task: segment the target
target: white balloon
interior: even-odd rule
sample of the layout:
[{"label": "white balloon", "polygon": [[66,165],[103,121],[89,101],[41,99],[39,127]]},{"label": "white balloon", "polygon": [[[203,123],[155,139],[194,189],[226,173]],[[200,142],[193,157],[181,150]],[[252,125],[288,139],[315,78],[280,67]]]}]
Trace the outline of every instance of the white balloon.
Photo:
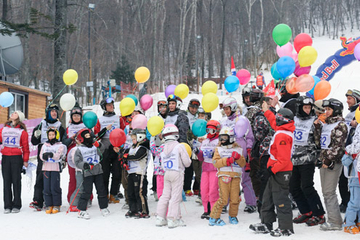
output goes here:
[{"label": "white balloon", "polygon": [[76,102],[75,98],[72,94],[68,93],[67,93],[63,95],[62,96],[60,99],[60,104],[61,108],[65,111],[69,111],[70,110],[74,107]]}]

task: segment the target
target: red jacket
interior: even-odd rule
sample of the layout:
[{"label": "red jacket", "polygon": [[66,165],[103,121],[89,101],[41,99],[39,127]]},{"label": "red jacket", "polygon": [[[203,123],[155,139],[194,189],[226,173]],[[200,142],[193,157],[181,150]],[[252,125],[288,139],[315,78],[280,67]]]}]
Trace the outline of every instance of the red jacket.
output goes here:
[{"label": "red jacket", "polygon": [[[29,158],[30,151],[29,150],[29,139],[27,131],[23,130],[25,131],[22,131],[20,139],[20,148],[16,148],[4,147],[3,148],[1,151],[2,154],[6,156],[13,156],[22,155],[23,159],[24,162],[28,162]],[[0,131],[0,143],[2,143],[2,133],[4,128],[1,128]],[[20,128],[20,125],[18,125],[14,128]],[[11,128],[12,127],[8,125],[4,126],[7,127]]]},{"label": "red jacket", "polygon": [[[291,155],[293,142],[293,138],[284,133],[280,133],[273,137],[275,137],[273,144],[271,145],[270,152],[275,159],[269,158],[267,166],[269,168],[270,166],[272,171],[275,175],[277,172],[292,171],[293,165],[291,159]],[[294,120],[288,123],[280,126],[276,126],[276,122],[275,115],[269,110],[265,112],[265,116],[268,120],[271,126],[275,131],[282,130],[289,131],[293,133],[295,129]]]}]

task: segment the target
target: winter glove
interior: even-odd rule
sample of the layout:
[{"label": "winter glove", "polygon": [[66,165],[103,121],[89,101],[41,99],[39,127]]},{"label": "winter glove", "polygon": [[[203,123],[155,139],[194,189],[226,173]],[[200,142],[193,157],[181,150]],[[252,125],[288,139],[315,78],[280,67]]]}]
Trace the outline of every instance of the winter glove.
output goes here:
[{"label": "winter glove", "polygon": [[250,167],[250,163],[247,162],[245,166],[245,172],[250,172],[251,168]]},{"label": "winter glove", "polygon": [[272,170],[272,167],[271,166],[267,168],[268,173],[269,171],[270,176],[273,175],[275,175]]},{"label": "winter glove", "polygon": [[90,170],[90,166],[89,163],[85,162],[83,165],[83,170]]},{"label": "winter glove", "polygon": [[94,146],[98,148],[100,145],[98,141],[96,141],[93,143],[93,147]]},{"label": "winter glove", "polygon": [[197,147],[196,146],[193,150],[196,155],[199,153],[199,148]]},{"label": "winter glove", "polygon": [[123,156],[124,159],[127,159],[129,155],[128,153],[125,153]]},{"label": "winter glove", "polygon": [[66,166],[66,161],[64,160],[63,159],[60,163],[60,172],[62,172],[62,171]]},{"label": "winter glove", "polygon": [[251,148],[247,148],[247,161],[251,162],[250,161],[254,159],[251,157]]},{"label": "winter glove", "polygon": [[43,153],[43,157],[42,155],[43,160],[46,160],[47,162],[48,159],[53,157],[53,153],[51,152],[47,152]]},{"label": "winter glove", "polygon": [[323,163],[322,162],[320,159],[316,159],[315,163],[315,167],[320,168],[318,169],[322,168]]},{"label": "winter glove", "polygon": [[34,133],[35,138],[40,138],[41,134],[41,130],[36,130]]},{"label": "winter glove", "polygon": [[232,153],[232,157],[235,161],[240,159],[241,156],[238,152],[234,151]]},{"label": "winter glove", "polygon": [[232,157],[228,157],[226,162],[227,166],[230,166],[233,162],[234,164],[234,158]]},{"label": "winter glove", "polygon": [[326,159],[324,162],[324,164],[329,168],[327,169],[333,170],[335,163],[334,161],[328,160]]}]

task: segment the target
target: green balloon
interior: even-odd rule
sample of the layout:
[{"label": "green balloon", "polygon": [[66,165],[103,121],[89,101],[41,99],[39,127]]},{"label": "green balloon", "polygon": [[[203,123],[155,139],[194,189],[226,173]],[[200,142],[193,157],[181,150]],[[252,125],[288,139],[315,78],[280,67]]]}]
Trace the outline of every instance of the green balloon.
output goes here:
[{"label": "green balloon", "polygon": [[130,98],[133,100],[134,100],[135,104],[136,107],[138,104],[138,100],[136,96],[132,94],[130,94],[125,97]]},{"label": "green balloon", "polygon": [[86,127],[90,129],[94,127],[96,124],[98,119],[96,114],[94,112],[90,111],[88,112],[86,112],[83,116],[83,122]]},{"label": "green balloon", "polygon": [[289,42],[292,36],[292,31],[290,27],[288,25],[284,24],[278,24],[273,30],[272,35],[274,42],[281,47],[282,46]]}]

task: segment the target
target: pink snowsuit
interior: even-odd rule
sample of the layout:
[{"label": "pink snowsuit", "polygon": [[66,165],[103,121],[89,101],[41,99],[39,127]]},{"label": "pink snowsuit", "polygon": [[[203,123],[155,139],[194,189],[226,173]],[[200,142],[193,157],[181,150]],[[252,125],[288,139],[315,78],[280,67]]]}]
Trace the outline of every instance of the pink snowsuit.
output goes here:
[{"label": "pink snowsuit", "polygon": [[201,186],[201,193],[202,203],[204,208],[204,212],[210,212],[212,210],[208,208],[208,202],[210,202],[210,207],[212,208],[215,203],[219,197],[219,189],[217,173],[217,168],[214,167],[212,159],[215,149],[219,142],[218,137],[210,139],[208,138],[203,141],[199,151],[198,156],[199,161],[203,161],[202,165]]},{"label": "pink snowsuit", "polygon": [[163,190],[164,186],[164,170],[162,164],[162,162],[160,156],[163,151],[164,147],[164,145],[157,147],[153,139],[150,139],[150,148],[151,152],[155,155],[154,162],[154,170],[153,174],[156,175],[156,192],[159,199],[162,195]]},{"label": "pink snowsuit", "polygon": [[169,219],[176,220],[181,218],[180,205],[182,198],[182,194],[184,179],[184,173],[185,167],[189,167],[191,165],[191,161],[187,152],[183,145],[176,141],[172,141],[164,144],[164,149],[161,156],[162,161],[165,172],[164,179],[164,186],[163,193],[158,203],[157,208],[157,215],[165,219],[166,217],[166,213],[168,210],[167,217]]}]

